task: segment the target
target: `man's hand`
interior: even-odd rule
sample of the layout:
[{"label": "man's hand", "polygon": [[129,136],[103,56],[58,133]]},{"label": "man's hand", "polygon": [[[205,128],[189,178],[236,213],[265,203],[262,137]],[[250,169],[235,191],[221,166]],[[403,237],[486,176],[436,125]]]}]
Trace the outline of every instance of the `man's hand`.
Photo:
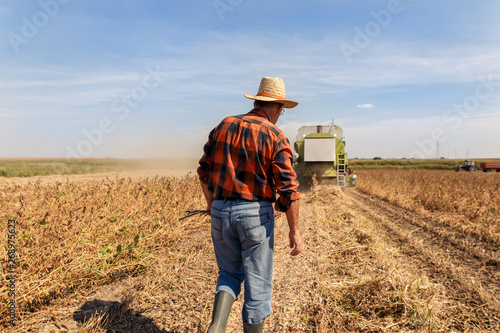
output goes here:
[{"label": "man's hand", "polygon": [[290,232],[289,231],[290,248],[294,248],[290,254],[294,256],[298,255],[303,249],[303,240],[299,230],[299,200],[294,200],[291,204],[289,208],[285,213],[287,218],[288,223]]},{"label": "man's hand", "polygon": [[302,252],[303,248],[303,240],[301,235],[300,232],[292,233],[291,231],[289,234],[290,244],[290,248],[292,248],[293,249],[290,255],[295,256]]},{"label": "man's hand", "polygon": [[200,182],[207,204],[207,210],[210,214],[211,208],[211,206],[214,200],[212,193],[209,191],[207,185],[201,181]]}]

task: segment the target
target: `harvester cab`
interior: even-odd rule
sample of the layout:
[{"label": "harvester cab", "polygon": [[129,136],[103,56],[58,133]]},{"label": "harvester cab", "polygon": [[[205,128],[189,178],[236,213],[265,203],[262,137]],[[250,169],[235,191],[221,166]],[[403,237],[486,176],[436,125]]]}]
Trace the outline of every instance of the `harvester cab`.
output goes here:
[{"label": "harvester cab", "polygon": [[345,148],[346,144],[342,129],[338,126],[334,125],[313,125],[311,126],[303,126],[299,128],[294,146],[295,151],[294,158],[294,166],[297,173],[301,179],[311,179],[315,177],[320,180],[336,180],[337,185],[344,187],[356,185],[356,175],[353,175],[351,170],[348,165],[348,156]]}]

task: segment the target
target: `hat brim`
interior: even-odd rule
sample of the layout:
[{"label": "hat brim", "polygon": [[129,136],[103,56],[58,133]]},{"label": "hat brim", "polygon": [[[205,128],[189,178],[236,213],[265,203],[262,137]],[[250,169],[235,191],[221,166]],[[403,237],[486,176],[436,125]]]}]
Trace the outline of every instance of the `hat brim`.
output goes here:
[{"label": "hat brim", "polygon": [[293,108],[298,105],[298,102],[293,101],[289,100],[280,99],[272,97],[262,96],[255,96],[247,94],[244,94],[245,97],[249,99],[255,100],[262,101],[274,102],[283,104],[284,109],[285,108]]}]

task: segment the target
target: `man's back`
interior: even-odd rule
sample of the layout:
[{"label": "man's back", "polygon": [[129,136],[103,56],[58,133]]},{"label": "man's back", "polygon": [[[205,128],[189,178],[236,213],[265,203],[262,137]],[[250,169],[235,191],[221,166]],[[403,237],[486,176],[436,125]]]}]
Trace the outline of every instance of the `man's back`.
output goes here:
[{"label": "man's back", "polygon": [[295,173],[291,167],[291,161],[292,153],[285,135],[273,124],[269,121],[266,113],[258,109],[254,109],[245,115],[226,117],[210,134],[209,139],[204,149],[204,155],[200,161],[200,176],[202,180],[206,180],[208,188],[214,195],[215,199],[238,199],[250,201],[276,201],[276,191],[280,193],[295,192],[298,186]]}]

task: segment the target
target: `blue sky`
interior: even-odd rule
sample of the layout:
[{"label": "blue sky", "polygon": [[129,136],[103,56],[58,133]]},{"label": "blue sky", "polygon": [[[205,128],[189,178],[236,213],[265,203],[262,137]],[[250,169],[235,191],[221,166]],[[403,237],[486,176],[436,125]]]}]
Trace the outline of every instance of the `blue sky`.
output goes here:
[{"label": "blue sky", "polygon": [[384,158],[433,158],[437,155],[450,158],[500,158],[500,1],[365,0],[315,1],[277,0],[273,1],[227,0],[186,1],[154,0],[91,1],[77,0],[5,0],[0,3],[0,157],[199,157],[209,132],[224,116],[249,112],[253,103],[242,94],[256,94],[262,76],[281,77],[285,81],[287,98],[298,101],[299,105],[285,113],[277,123],[293,144],[297,129],[302,125],[335,123],[343,128],[350,157],[369,158],[380,156]]}]

